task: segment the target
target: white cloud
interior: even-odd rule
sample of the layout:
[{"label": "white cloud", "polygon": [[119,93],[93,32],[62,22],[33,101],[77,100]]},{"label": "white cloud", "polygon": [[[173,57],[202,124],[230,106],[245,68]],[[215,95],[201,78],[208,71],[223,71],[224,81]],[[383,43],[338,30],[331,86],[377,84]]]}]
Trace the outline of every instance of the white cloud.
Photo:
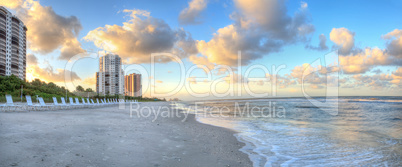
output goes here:
[{"label": "white cloud", "polygon": [[402,30],[396,29],[391,32],[388,33],[381,38],[388,40],[386,45],[388,50],[390,54],[394,56],[402,59]]},{"label": "white cloud", "polygon": [[[310,22],[306,4],[302,4],[299,10],[293,16],[289,16],[284,2],[280,0],[276,1],[252,0],[236,0],[235,3],[238,10],[230,16],[234,21],[234,23],[225,27],[218,29],[211,40],[207,41],[202,40],[197,43],[198,50],[208,62],[203,64],[210,66],[210,64],[219,65],[226,65],[233,66],[237,64],[238,56],[238,51],[241,51],[242,59],[242,65],[247,65],[252,61],[260,58],[270,53],[277,52],[285,45],[301,41],[305,41],[308,35],[314,31],[314,26],[308,23]],[[194,60],[193,63],[198,64],[199,62]],[[195,60],[201,59],[192,59]]]},{"label": "white cloud", "polygon": [[355,34],[356,33],[352,32],[346,28],[333,28],[331,32],[330,33],[330,40],[334,42],[337,46],[335,48],[339,49],[338,52],[341,55],[346,55],[350,54],[354,46],[354,38]]},{"label": "white cloud", "polygon": [[45,7],[41,5],[38,1],[28,0],[24,1],[18,0],[20,1],[12,1],[11,5],[5,5],[17,11],[16,15],[21,19],[28,28],[27,35],[27,42],[30,49],[34,51],[42,54],[46,54],[61,48],[61,54],[59,59],[67,60],[73,56],[79,53],[85,52],[81,47],[81,45],[77,39],[77,37],[82,28],[81,24],[78,18],[74,16],[65,17],[57,14],[50,6]]},{"label": "white cloud", "polygon": [[[142,10],[124,10],[123,12],[130,14],[131,19],[123,23],[123,26],[115,25],[107,25],[104,27],[97,28],[89,32],[84,38],[88,41],[93,41],[96,46],[110,52],[115,53],[124,58],[129,58],[130,62],[141,63],[145,63],[150,62],[150,57],[151,53],[167,52],[177,54],[183,58],[191,54],[197,53],[195,43],[190,34],[182,29],[174,30],[166,23],[163,20],[151,17],[149,12]],[[158,61],[165,62],[172,61],[169,59],[162,59]]]},{"label": "white cloud", "polygon": [[193,1],[189,2],[189,6],[181,11],[179,17],[179,23],[184,25],[191,24],[199,24],[201,23],[200,18],[201,13],[207,6],[207,0],[191,0]]}]

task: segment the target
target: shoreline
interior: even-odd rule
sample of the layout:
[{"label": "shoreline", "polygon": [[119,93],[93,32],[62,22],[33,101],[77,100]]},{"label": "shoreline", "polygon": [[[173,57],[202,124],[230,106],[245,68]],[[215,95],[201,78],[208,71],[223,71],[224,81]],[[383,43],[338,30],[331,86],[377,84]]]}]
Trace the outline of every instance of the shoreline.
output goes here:
[{"label": "shoreline", "polygon": [[[0,140],[1,144],[0,159],[1,166],[89,166],[220,166],[252,166],[252,162],[247,155],[240,150],[245,144],[237,140],[232,130],[202,123],[197,121],[194,114],[189,114],[187,120],[182,123],[182,119],[176,116],[167,118],[160,118],[152,122],[153,118],[137,117],[129,117],[129,110],[126,104],[126,109],[121,110],[116,106],[101,108],[68,110],[50,111],[39,111],[19,113],[0,113]],[[170,106],[168,102],[153,102],[151,103],[141,103],[141,107],[147,106],[152,107]]]}]

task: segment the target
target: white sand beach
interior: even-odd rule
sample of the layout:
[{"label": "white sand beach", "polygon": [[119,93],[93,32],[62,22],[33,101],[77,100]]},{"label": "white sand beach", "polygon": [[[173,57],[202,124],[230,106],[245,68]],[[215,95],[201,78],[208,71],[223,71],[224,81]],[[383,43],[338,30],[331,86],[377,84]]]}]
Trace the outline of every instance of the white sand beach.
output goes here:
[{"label": "white sand beach", "polygon": [[[0,112],[0,166],[248,166],[252,165],[247,155],[239,151],[244,144],[236,140],[232,131],[225,129],[199,123],[194,119],[194,115],[190,115],[186,120],[182,122],[183,117],[160,117],[153,122],[154,116],[138,118],[135,114],[130,118],[128,106],[124,109],[118,109],[118,105],[110,107],[87,109],[23,112]],[[147,103],[141,103],[141,107],[148,107],[169,106],[168,102],[151,102]]]}]

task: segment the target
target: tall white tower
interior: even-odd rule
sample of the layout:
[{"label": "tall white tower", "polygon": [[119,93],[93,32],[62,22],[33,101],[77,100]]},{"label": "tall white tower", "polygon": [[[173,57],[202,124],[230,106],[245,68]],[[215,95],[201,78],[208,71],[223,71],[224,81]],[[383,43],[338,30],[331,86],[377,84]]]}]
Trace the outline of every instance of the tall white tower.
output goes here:
[{"label": "tall white tower", "polygon": [[23,22],[2,6],[0,6],[0,75],[5,76],[9,76],[13,74],[23,80],[27,79],[26,78],[26,33],[27,29]]},{"label": "tall white tower", "polygon": [[98,94],[104,95],[108,94],[111,95],[117,95],[124,94],[124,73],[122,69],[122,61],[121,59],[118,55],[108,54],[100,58],[99,63],[99,72],[96,73],[96,90]]}]

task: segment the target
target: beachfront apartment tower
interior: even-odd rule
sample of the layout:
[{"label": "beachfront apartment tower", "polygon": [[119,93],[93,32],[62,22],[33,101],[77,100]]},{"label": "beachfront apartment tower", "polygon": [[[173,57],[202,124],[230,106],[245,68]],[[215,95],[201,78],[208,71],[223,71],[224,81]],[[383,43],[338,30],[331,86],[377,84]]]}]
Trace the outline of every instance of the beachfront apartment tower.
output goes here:
[{"label": "beachfront apartment tower", "polygon": [[131,73],[133,74],[126,75],[125,78],[125,95],[127,96],[138,97],[142,96],[142,89],[141,78],[141,74]]},{"label": "beachfront apartment tower", "polygon": [[108,54],[106,55],[101,57],[99,61],[99,72],[96,73],[96,90],[98,94],[103,95],[123,95],[124,93],[124,73],[122,69],[122,62],[121,58],[117,55],[112,54]]},{"label": "beachfront apartment tower", "polygon": [[15,16],[4,7],[0,5],[0,76],[9,76],[13,74],[23,80],[27,79],[26,78],[26,33],[27,29],[23,22]]}]

